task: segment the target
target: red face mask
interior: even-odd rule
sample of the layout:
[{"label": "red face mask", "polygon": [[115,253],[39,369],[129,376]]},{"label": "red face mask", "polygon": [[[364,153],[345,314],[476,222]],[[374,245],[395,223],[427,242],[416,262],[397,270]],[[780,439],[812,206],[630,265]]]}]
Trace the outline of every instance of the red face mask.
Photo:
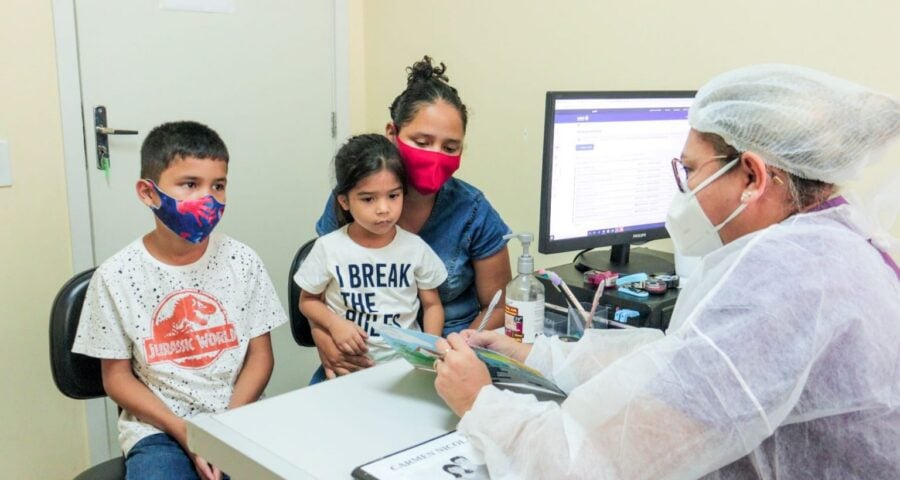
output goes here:
[{"label": "red face mask", "polygon": [[397,137],[397,146],[406,167],[409,183],[414,188],[423,195],[429,195],[437,193],[443,185],[459,167],[461,155],[452,156],[443,153],[416,148],[406,144]]}]

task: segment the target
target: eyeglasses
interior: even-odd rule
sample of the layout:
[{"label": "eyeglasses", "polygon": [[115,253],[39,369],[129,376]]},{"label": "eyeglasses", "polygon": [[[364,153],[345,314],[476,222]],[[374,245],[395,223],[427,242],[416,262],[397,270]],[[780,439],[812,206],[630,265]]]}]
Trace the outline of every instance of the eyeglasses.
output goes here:
[{"label": "eyeglasses", "polygon": [[[672,158],[671,163],[673,172],[677,186],[680,192],[685,193],[689,192],[688,183],[688,174],[685,166],[679,158]],[[693,170],[697,171],[710,163],[714,160],[728,159],[731,160],[741,157],[739,152],[735,157],[729,157],[726,155],[719,155],[711,157]]]},{"label": "eyeglasses", "polygon": [[[689,193],[688,182],[688,177],[686,168],[678,157],[670,159],[677,186],[682,193]],[[730,161],[735,160],[740,158],[741,152],[730,158],[726,155],[718,155],[711,158],[693,170],[697,171],[713,161],[718,160],[726,159]],[[766,167],[768,174],[775,184],[780,185],[786,184],[775,172]]]}]

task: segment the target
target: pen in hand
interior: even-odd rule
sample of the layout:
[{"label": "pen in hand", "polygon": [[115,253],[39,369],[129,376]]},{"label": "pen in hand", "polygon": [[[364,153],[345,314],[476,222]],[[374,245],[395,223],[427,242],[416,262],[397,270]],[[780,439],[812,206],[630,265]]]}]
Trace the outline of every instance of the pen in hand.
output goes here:
[{"label": "pen in hand", "polygon": [[477,329],[478,332],[481,332],[485,328],[492,313],[499,301],[502,293],[502,289],[498,289],[491,301],[484,315],[482,320]]}]

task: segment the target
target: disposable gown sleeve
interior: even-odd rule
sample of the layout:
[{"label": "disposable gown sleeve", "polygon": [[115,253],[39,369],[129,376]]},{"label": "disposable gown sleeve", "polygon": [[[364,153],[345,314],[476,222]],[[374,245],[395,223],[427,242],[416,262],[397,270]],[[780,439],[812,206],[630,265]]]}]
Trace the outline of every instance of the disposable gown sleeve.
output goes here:
[{"label": "disposable gown sleeve", "polygon": [[[644,345],[602,369],[608,354],[597,342],[588,341],[595,349],[574,347],[558,366],[549,354],[553,376],[564,389],[587,377],[561,404],[537,401],[532,397],[485,386],[470,411],[464,415],[458,427],[483,452],[493,478],[555,478],[664,479],[697,478],[729,464],[753,451],[787,416],[800,395],[817,351],[822,348],[819,335],[809,335],[809,325],[791,319],[790,311],[764,312],[746,305],[721,305],[704,309],[677,331]],[[572,373],[565,376],[566,364]],[[591,367],[600,371],[591,376]]]},{"label": "disposable gown sleeve", "polygon": [[548,377],[564,390],[568,392],[585,382],[616,360],[630,353],[645,344],[663,338],[662,332],[656,329],[644,328],[640,329],[616,330],[585,330],[585,336],[578,342],[565,342],[556,337],[538,337],[525,363]]}]

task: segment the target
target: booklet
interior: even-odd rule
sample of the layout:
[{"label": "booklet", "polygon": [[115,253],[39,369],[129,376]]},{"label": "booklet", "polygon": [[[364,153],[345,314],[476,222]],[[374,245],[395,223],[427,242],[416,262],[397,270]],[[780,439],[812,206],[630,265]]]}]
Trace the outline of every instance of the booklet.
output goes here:
[{"label": "booklet", "polygon": [[361,480],[388,480],[453,479],[489,480],[489,475],[481,453],[472,446],[466,438],[455,431],[452,431],[419,444],[362,465],[353,470],[352,477]]},{"label": "booklet", "polygon": [[[494,351],[477,347],[472,347],[478,357],[486,364],[493,383],[496,387],[513,391],[518,393],[533,394],[540,400],[550,400],[561,401],[567,397],[566,393],[539,372],[516,360]],[[419,331],[381,324],[374,327],[383,340],[415,367],[424,370],[433,371],[434,360],[440,356],[437,352],[436,343],[439,337]]]}]

